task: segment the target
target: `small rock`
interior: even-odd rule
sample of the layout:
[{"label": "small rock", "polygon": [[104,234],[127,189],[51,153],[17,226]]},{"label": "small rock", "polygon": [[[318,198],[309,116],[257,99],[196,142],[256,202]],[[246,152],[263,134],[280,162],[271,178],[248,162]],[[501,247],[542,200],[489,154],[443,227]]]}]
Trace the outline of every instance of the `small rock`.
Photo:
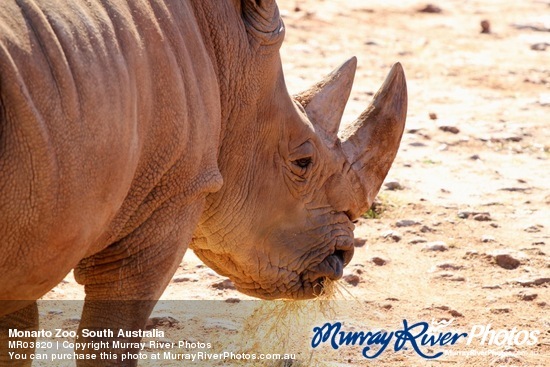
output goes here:
[{"label": "small rock", "polygon": [[444,126],[439,126],[439,129],[445,132],[448,132],[453,134],[457,134],[461,131],[456,127],[454,126],[442,125]]},{"label": "small rock", "polygon": [[524,229],[525,232],[531,233],[535,233],[540,232],[543,227],[543,225],[538,224],[527,227],[527,228]]},{"label": "small rock", "polygon": [[63,314],[63,311],[58,309],[52,309],[48,311],[48,314],[51,315],[59,315]]},{"label": "small rock", "polygon": [[396,231],[390,230],[389,230],[382,233],[382,237],[386,239],[390,239],[394,241],[395,242],[399,242],[402,238],[401,234]]},{"label": "small rock", "polygon": [[494,240],[496,239],[492,236],[488,235],[484,235],[481,237],[481,241],[484,243],[488,243],[496,241]]},{"label": "small rock", "polygon": [[387,190],[393,191],[398,190],[402,190],[403,188],[400,183],[396,180],[389,180],[384,183],[384,185]]},{"label": "small rock", "polygon": [[421,237],[416,237],[410,240],[409,241],[410,245],[411,244],[426,243],[427,241],[427,240]]},{"label": "small rock", "polygon": [[438,118],[436,113],[432,112],[429,113],[429,118],[432,120],[436,120]]},{"label": "small rock", "polygon": [[497,314],[510,313],[510,308],[491,308],[490,311],[492,313]]},{"label": "small rock", "polygon": [[354,247],[362,247],[366,244],[367,240],[362,238],[354,238]]},{"label": "small rock", "polygon": [[424,147],[428,146],[424,143],[420,142],[413,142],[408,144],[410,145],[408,146],[419,147]]},{"label": "small rock", "polygon": [[548,283],[550,283],[550,277],[539,277],[541,278],[527,279],[518,279],[514,281],[518,283],[522,286],[524,287],[528,287],[539,286]]},{"label": "small rock", "polygon": [[503,254],[497,254],[494,258],[497,265],[503,268],[508,270],[512,270],[517,268],[520,266],[521,262],[510,254],[506,253],[501,253]]},{"label": "small rock", "polygon": [[491,33],[491,29],[490,22],[487,20],[482,20],[480,23],[481,29],[481,33],[483,34],[487,34]]},{"label": "small rock", "polygon": [[490,220],[490,213],[488,212],[465,211],[464,211],[459,211],[457,215],[457,216],[462,219],[479,218],[475,220],[482,220],[480,221],[486,220]]},{"label": "small rock", "polygon": [[420,228],[420,232],[425,233],[432,232],[435,231],[431,228],[425,225],[424,225]]},{"label": "small rock", "polygon": [[240,328],[239,324],[235,322],[225,319],[207,318],[204,322],[204,328],[207,329],[225,329],[231,331],[238,331]]},{"label": "small rock", "polygon": [[388,262],[389,261],[380,257],[374,256],[376,257],[372,257],[371,260],[375,265],[380,266],[386,265]]},{"label": "small rock", "polygon": [[491,217],[489,213],[478,213],[473,216],[473,219],[477,221],[491,221]]},{"label": "small rock", "polygon": [[523,359],[513,354],[509,353],[510,354],[506,353],[508,354],[501,355],[495,358],[491,361],[491,366],[499,367],[502,366],[520,366],[524,365],[524,363]]},{"label": "small rock", "polygon": [[464,268],[464,266],[456,264],[449,262],[445,262],[437,264],[436,263],[436,267],[440,269],[447,270],[459,270]]},{"label": "small rock", "polygon": [[450,310],[449,313],[450,313],[452,317],[463,317],[463,314],[455,310]]},{"label": "small rock", "polygon": [[224,301],[227,303],[232,303],[232,304],[241,302],[242,301],[238,298],[228,298]]},{"label": "small rock", "polygon": [[187,275],[178,275],[180,276],[175,276],[172,280],[173,283],[190,282],[196,282],[198,281],[198,277],[197,276]]},{"label": "small rock", "polygon": [[477,154],[475,154],[471,156],[470,155],[469,159],[474,160],[479,160],[480,158],[481,157]]},{"label": "small rock", "polygon": [[446,243],[442,241],[433,241],[435,242],[430,242],[425,244],[422,249],[422,251],[446,251],[449,249]]},{"label": "small rock", "polygon": [[524,301],[531,301],[537,298],[538,296],[538,294],[537,293],[533,293],[521,291],[518,295],[519,298]]},{"label": "small rock", "polygon": [[441,273],[436,275],[435,277],[437,278],[441,278],[446,279],[452,281],[465,281],[465,278],[449,272],[445,273]]},{"label": "small rock", "polygon": [[442,12],[442,10],[439,6],[432,4],[428,4],[423,8],[419,9],[418,12],[427,13],[431,13],[433,14]]},{"label": "small rock", "polygon": [[541,43],[536,43],[532,45],[531,46],[531,50],[540,51],[546,51],[547,48],[550,47],[550,43],[544,42],[539,42]]},{"label": "small rock", "polygon": [[410,220],[404,219],[396,222],[395,225],[398,227],[408,227],[420,224],[420,222],[415,220]]},{"label": "small rock", "polygon": [[485,285],[480,288],[485,289],[492,289],[490,290],[497,289],[501,289],[501,286],[499,285]]},{"label": "small rock", "polygon": [[392,305],[388,303],[389,304],[385,304],[381,305],[381,308],[388,310],[392,308],[393,307]]},{"label": "small rock", "polygon": [[219,290],[223,290],[228,289],[235,290],[236,288],[233,283],[230,279],[225,279],[225,280],[211,284],[212,287]]},{"label": "small rock", "polygon": [[150,317],[147,321],[145,329],[148,330],[155,328],[159,326],[171,327],[179,323],[180,322],[176,319],[170,316],[156,316],[154,317]]},{"label": "small rock", "polygon": [[472,212],[470,211],[461,211],[459,212],[458,212],[457,216],[462,219],[466,219],[470,217],[472,214]]},{"label": "small rock", "polygon": [[349,284],[353,286],[357,286],[358,285],[360,281],[360,277],[358,275],[354,274],[349,274],[343,277],[344,282],[345,281]]}]

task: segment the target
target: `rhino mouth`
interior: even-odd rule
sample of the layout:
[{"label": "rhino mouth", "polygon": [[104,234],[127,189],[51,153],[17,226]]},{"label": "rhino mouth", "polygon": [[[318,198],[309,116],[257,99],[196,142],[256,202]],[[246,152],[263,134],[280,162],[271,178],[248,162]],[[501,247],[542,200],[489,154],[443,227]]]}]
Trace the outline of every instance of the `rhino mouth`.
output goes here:
[{"label": "rhino mouth", "polygon": [[308,274],[313,288],[313,295],[316,296],[321,294],[327,282],[341,279],[343,275],[343,268],[350,262],[353,255],[353,245],[351,248],[346,250],[342,250],[340,249],[329,255]]}]

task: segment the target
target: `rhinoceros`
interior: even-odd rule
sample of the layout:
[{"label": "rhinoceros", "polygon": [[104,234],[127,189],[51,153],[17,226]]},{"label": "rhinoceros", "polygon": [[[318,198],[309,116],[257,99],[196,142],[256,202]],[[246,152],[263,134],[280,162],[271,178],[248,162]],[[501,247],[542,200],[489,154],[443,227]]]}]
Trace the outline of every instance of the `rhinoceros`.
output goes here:
[{"label": "rhinoceros", "polygon": [[[38,316],[35,301],[59,283],[73,268],[76,280],[85,287],[86,299],[79,329],[107,327],[131,330],[143,328],[155,302],[164,291],[189,246],[209,267],[232,280],[240,292],[264,299],[286,298],[307,299],[321,292],[325,279],[338,279],[353,255],[353,221],[370,207],[397,153],[406,117],[407,93],[402,65],[395,64],[370,106],[342,132],[339,127],[355,74],[357,59],[351,58],[317,84],[292,97],[286,89],[279,51],[285,31],[275,0],[5,0],[0,3],[0,314],[2,327],[35,328]],[[112,301],[107,311],[100,301]]]}]

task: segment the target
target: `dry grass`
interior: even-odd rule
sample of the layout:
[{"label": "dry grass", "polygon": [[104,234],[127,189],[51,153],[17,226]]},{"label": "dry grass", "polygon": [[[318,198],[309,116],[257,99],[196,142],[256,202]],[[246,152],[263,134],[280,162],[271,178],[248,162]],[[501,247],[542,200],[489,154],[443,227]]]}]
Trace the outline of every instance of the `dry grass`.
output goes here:
[{"label": "dry grass", "polygon": [[274,367],[325,366],[320,353],[311,349],[309,337],[304,338],[304,332],[333,318],[335,314],[336,301],[351,298],[355,299],[341,283],[332,281],[326,281],[322,293],[314,299],[305,301],[282,300],[262,302],[245,321],[243,328],[239,334],[247,336],[246,340],[240,345],[231,348],[242,353],[287,354],[292,353],[296,355],[296,359],[281,361],[268,361],[253,364],[259,366]]}]

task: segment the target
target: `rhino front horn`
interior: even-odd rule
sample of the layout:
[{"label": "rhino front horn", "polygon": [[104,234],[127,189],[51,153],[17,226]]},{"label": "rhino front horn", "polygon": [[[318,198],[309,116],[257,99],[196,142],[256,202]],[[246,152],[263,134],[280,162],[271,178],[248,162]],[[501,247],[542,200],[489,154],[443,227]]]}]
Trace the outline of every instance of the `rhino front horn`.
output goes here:
[{"label": "rhino front horn", "polygon": [[385,178],[398,151],[405,124],[407,109],[407,93],[406,80],[403,69],[400,63],[396,63],[392,68],[385,81],[369,106],[359,117],[341,133],[342,142],[342,148],[352,168],[360,182],[361,190],[358,194],[358,211],[355,215],[360,215],[369,209]]}]

